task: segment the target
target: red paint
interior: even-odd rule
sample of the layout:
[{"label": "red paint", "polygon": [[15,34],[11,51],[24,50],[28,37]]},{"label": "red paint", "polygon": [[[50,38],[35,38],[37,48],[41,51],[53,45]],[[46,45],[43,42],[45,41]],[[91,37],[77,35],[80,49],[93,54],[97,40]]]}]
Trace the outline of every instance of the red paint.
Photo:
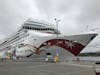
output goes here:
[{"label": "red paint", "polygon": [[[67,40],[63,39],[53,39],[49,40],[45,42],[42,44],[41,45],[39,48],[46,46],[49,46],[47,45],[52,46],[54,46],[52,45],[58,46],[65,49],[66,50],[67,50],[76,56],[77,55],[81,52],[80,51],[86,46],[84,46],[81,44],[80,43]],[[57,42],[58,40],[58,44]]]},{"label": "red paint", "polygon": [[100,75],[100,73],[96,73],[96,75]]}]

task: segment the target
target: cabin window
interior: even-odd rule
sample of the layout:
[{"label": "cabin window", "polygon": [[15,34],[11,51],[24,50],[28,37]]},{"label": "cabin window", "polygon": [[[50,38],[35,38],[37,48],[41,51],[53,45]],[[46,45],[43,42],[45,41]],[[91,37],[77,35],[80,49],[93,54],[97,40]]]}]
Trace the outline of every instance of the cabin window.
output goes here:
[{"label": "cabin window", "polygon": [[33,26],[32,29],[34,30]]},{"label": "cabin window", "polygon": [[31,29],[31,27],[28,28]]},{"label": "cabin window", "polygon": [[19,43],[18,48],[24,47],[26,45],[22,44],[20,44]]}]

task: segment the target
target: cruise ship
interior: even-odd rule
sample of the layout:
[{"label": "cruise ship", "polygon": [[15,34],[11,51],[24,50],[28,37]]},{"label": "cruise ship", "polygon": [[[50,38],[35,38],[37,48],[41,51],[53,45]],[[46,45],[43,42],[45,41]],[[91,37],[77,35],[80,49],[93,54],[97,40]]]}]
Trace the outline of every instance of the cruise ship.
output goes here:
[{"label": "cruise ship", "polygon": [[91,32],[75,35],[71,35],[69,36],[61,34],[61,32],[52,24],[48,22],[40,20],[38,20],[30,18],[31,19],[26,20],[17,30],[17,31],[13,33],[6,38],[2,40],[1,39],[0,46],[0,56],[1,56],[8,52],[9,54],[10,52],[13,56],[20,57],[28,57],[32,55],[45,55],[47,53],[51,53],[53,56],[57,54],[58,56],[59,54],[60,59],[66,59],[66,60],[71,58],[72,57],[77,56],[91,41],[96,37],[97,33]]}]

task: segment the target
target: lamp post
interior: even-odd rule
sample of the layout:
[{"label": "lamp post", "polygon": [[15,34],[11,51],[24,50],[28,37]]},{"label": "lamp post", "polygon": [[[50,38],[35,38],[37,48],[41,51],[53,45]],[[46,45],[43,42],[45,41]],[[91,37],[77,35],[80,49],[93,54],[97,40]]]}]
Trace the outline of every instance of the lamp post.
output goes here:
[{"label": "lamp post", "polygon": [[[58,45],[58,32],[59,34],[58,29],[58,24],[60,21],[61,20],[56,18],[54,19],[56,23],[57,33],[56,32],[57,36],[57,47]],[[57,52],[57,57],[58,55],[58,50]]]},{"label": "lamp post", "polygon": [[[60,19],[56,19],[55,17],[56,26],[57,30],[57,40],[58,38],[58,32],[59,34],[58,29],[58,24],[60,21]],[[58,46],[58,41],[57,44]]]}]

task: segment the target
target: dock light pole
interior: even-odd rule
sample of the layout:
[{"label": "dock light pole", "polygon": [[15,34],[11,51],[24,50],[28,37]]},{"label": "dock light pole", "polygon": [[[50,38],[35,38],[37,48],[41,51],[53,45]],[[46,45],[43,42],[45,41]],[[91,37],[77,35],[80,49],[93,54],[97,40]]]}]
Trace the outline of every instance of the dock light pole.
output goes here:
[{"label": "dock light pole", "polygon": [[[58,32],[59,34],[58,29],[58,24],[60,21],[61,20],[56,18],[54,19],[56,23],[57,33],[56,32],[57,36],[57,41],[56,45],[58,46],[58,34],[59,36]],[[55,57],[55,61],[58,61],[59,59],[58,55],[59,57],[58,51],[57,49],[56,53],[57,52]]]},{"label": "dock light pole", "polygon": [[[58,32],[59,34],[58,29],[58,24],[60,21],[60,19],[56,19],[55,17],[56,26],[57,30],[57,38],[58,40]],[[57,45],[58,45],[58,41],[57,40]]]}]

